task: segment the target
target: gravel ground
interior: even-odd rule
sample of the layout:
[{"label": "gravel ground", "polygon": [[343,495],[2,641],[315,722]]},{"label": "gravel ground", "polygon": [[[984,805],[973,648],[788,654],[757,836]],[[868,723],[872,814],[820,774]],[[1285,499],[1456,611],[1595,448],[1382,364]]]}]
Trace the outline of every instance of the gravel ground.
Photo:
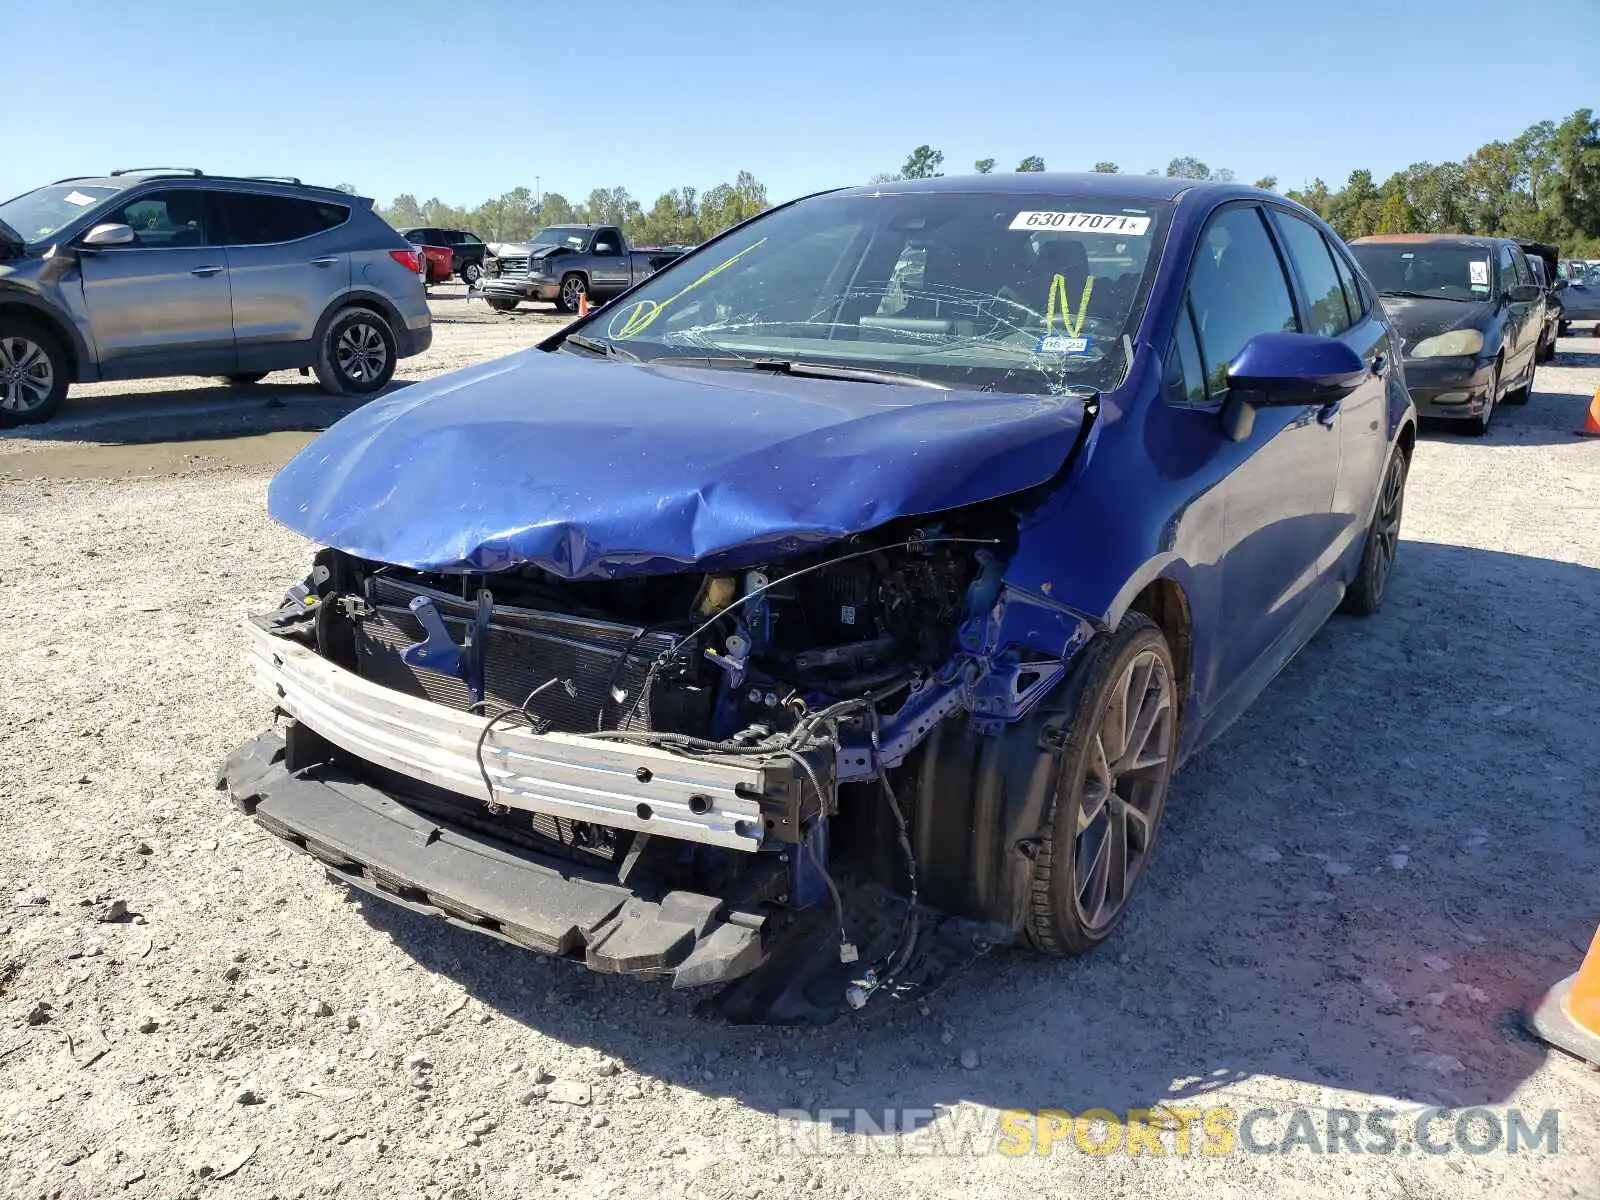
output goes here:
[{"label": "gravel ground", "polygon": [[[996,951],[920,1003],[884,1002],[821,1031],[718,1027],[666,988],[593,975],[369,901],[356,901],[238,813],[211,787],[218,760],[267,721],[267,705],[246,686],[239,623],[303,574],[310,548],[264,517],[269,473],[336,408],[298,381],[235,393],[200,383],[84,387],[57,424],[0,440],[0,815],[0,1193],[8,1197],[775,1196],[1128,1195],[1349,1197],[1600,1196],[1600,1074],[1518,1032],[1520,1006],[1577,965],[1599,918],[1596,708],[1600,674],[1588,628],[1600,593],[1600,444],[1570,436],[1600,377],[1600,341],[1568,338],[1525,409],[1505,409],[1487,440],[1427,432],[1416,454],[1397,576],[1380,618],[1333,621],[1233,729],[1177,778],[1156,866],[1119,939],[1091,959],[1059,962]],[[773,1114],[793,1107],[941,1108],[941,1121],[993,1119],[998,1108],[1126,1109],[1162,1104],[1277,1109],[1255,1132],[1257,1142],[1283,1138],[1290,1110],[1419,1106],[1560,1109],[1559,1153],[1421,1153],[1404,1130],[1393,1154],[1087,1155],[1066,1141],[1051,1155],[918,1155],[919,1139],[836,1138],[832,1156],[798,1155]],[[410,380],[532,343],[555,319],[530,313],[507,319],[443,294],[434,350],[401,369]]]}]

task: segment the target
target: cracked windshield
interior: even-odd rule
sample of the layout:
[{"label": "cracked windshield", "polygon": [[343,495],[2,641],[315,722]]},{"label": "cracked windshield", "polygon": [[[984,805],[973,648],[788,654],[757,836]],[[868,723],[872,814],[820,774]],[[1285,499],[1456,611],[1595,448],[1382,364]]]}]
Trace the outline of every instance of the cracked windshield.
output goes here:
[{"label": "cracked windshield", "polygon": [[945,194],[822,196],[777,211],[741,229],[712,251],[646,282],[605,324],[584,330],[592,338],[602,333],[616,355],[702,366],[759,366],[813,373],[834,366],[842,378],[869,371],[881,382],[911,382],[948,388],[1046,394],[1083,386],[1114,386],[1126,368],[1124,337],[1135,331],[1165,223],[1166,204],[1060,194]]}]

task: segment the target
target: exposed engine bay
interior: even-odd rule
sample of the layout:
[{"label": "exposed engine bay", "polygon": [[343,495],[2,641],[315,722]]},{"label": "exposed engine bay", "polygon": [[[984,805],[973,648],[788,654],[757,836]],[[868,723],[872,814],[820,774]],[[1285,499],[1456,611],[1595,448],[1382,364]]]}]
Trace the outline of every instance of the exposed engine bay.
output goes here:
[{"label": "exposed engine bay", "polygon": [[[291,774],[341,768],[353,784],[380,789],[390,820],[435,819],[535,854],[634,899],[596,904],[597,921],[542,933],[488,915],[489,905],[438,901],[399,868],[364,864],[359,847],[332,854],[333,835],[293,833],[293,840],[343,871],[393,895],[427,895],[434,908],[554,953],[582,952],[596,969],[672,975],[679,986],[738,978],[761,964],[776,933],[805,914],[828,928],[850,1003],[860,1005],[905,966],[917,937],[921,855],[944,854],[911,788],[928,787],[907,760],[959,708],[1012,717],[1057,680],[1070,638],[1084,632],[1067,621],[1062,654],[1037,663],[999,653],[1006,609],[1000,577],[1016,527],[1010,510],[973,506],[948,523],[900,523],[777,562],[728,571],[686,571],[602,580],[562,580],[534,566],[473,575],[429,574],[324,549],[278,611],[256,619],[258,678],[287,718],[284,759]],[[903,914],[865,956],[853,939],[840,882],[845,877],[898,897]]]}]

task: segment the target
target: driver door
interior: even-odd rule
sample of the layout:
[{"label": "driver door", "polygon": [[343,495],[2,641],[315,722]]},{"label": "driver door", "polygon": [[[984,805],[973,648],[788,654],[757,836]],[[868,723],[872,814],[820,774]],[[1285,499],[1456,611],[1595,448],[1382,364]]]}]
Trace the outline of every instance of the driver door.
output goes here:
[{"label": "driver door", "polygon": [[135,241],[128,246],[78,248],[84,298],[104,380],[187,374],[228,374],[236,369],[230,278],[210,194],[195,188],[144,193],[105,218],[105,222],[127,224],[134,230]]},{"label": "driver door", "polygon": [[624,248],[624,243],[620,231],[614,228],[603,228],[595,232],[591,250],[591,288],[597,296],[608,297],[624,290],[631,285],[630,259]]},{"label": "driver door", "polygon": [[1260,407],[1248,434],[1236,442],[1225,434],[1219,414],[1228,394],[1227,369],[1251,338],[1265,332],[1300,331],[1289,274],[1262,210],[1254,204],[1234,204],[1214,213],[1200,237],[1174,342],[1184,368],[1186,405],[1218,414],[1217,419],[1189,424],[1189,437],[1205,440],[1218,482],[1222,527],[1218,545],[1221,587],[1218,642],[1210,659],[1216,677],[1203,682],[1203,691],[1230,708],[1243,708],[1321,620],[1328,560],[1342,522],[1333,512],[1341,455],[1338,406]]}]

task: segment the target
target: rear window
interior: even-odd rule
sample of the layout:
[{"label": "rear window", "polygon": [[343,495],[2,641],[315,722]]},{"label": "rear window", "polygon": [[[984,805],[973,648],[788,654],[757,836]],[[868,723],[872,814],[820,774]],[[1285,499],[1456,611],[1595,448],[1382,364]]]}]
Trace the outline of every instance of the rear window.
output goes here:
[{"label": "rear window", "polygon": [[1380,294],[1389,296],[1470,301],[1486,299],[1491,295],[1492,252],[1489,247],[1449,242],[1363,242],[1349,245],[1350,250]]},{"label": "rear window", "polygon": [[229,245],[269,244],[299,240],[341,225],[349,218],[350,210],[348,206],[335,203],[262,194],[223,192],[216,195]]}]

